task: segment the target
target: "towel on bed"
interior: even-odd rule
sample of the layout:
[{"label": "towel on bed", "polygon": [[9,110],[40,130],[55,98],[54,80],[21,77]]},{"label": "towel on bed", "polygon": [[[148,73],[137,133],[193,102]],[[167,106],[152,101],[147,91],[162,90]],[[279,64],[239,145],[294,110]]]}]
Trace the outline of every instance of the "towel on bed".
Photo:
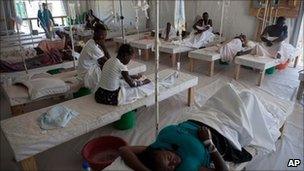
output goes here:
[{"label": "towel on bed", "polygon": [[50,129],[61,128],[65,127],[71,119],[79,114],[79,113],[76,112],[64,106],[60,105],[58,106],[52,107],[51,109],[41,115],[38,120],[41,129],[46,129],[46,130]]}]

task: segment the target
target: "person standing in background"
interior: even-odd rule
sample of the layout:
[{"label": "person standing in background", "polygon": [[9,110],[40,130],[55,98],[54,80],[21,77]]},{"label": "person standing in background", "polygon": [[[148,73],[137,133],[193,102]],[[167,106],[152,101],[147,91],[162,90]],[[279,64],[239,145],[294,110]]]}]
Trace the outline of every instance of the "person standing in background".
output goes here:
[{"label": "person standing in background", "polygon": [[54,26],[55,24],[55,23],[52,15],[49,9],[48,8],[46,3],[42,3],[42,10],[38,10],[38,19],[37,23],[38,27],[42,26],[43,30],[44,29],[46,37],[49,39],[52,37],[51,28],[52,23]]}]

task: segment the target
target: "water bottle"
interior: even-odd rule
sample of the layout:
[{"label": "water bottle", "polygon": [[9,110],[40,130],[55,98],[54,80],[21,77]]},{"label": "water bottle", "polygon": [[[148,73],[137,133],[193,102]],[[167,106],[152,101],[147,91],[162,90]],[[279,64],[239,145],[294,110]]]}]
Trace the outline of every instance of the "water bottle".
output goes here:
[{"label": "water bottle", "polygon": [[87,161],[83,161],[82,166],[82,170],[85,171],[91,171],[91,169]]}]

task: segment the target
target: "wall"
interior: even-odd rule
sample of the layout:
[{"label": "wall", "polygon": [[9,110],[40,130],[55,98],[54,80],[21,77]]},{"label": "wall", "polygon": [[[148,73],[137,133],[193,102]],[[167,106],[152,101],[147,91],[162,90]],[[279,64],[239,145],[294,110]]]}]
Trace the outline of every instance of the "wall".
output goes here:
[{"label": "wall", "polygon": [[[255,32],[257,26],[255,17],[249,15],[250,1],[238,0],[234,0],[226,2],[225,14],[224,15],[223,33],[227,38],[231,38],[241,33],[246,34],[250,38],[254,38]],[[192,1],[186,0],[186,12],[187,28],[191,28],[196,15],[201,15],[205,11],[209,13],[210,17],[213,21],[215,31],[220,31],[221,9],[221,1]]]},{"label": "wall", "polygon": [[[95,14],[98,18],[103,19],[109,15],[111,11],[115,11],[119,16],[120,14],[120,5],[118,0],[113,1],[111,0],[96,0],[92,1],[87,1],[87,5],[89,9],[93,9],[93,10]],[[135,28],[135,18],[136,14],[135,13],[135,9],[133,8],[132,1],[130,0],[122,0],[122,6],[123,16],[125,17],[124,22],[124,27],[127,28]],[[143,12],[141,10],[139,13],[139,27],[140,29],[144,29],[146,25],[146,19]],[[116,19],[115,27],[120,30],[120,22],[119,20],[117,21]],[[114,4],[114,9],[113,7]]]}]

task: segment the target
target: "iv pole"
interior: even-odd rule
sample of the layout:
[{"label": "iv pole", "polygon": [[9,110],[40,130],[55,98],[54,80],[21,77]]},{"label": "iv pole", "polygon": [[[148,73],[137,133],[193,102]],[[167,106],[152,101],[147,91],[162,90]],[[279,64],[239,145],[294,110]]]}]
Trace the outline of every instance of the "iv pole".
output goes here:
[{"label": "iv pole", "polygon": [[155,115],[156,121],[155,125],[156,129],[155,133],[155,137],[157,137],[159,130],[159,105],[158,101],[159,101],[158,95],[159,91],[158,83],[159,75],[158,77],[159,63],[159,28],[159,0],[156,0],[156,10],[155,8],[156,14],[156,25],[155,42]]}]

